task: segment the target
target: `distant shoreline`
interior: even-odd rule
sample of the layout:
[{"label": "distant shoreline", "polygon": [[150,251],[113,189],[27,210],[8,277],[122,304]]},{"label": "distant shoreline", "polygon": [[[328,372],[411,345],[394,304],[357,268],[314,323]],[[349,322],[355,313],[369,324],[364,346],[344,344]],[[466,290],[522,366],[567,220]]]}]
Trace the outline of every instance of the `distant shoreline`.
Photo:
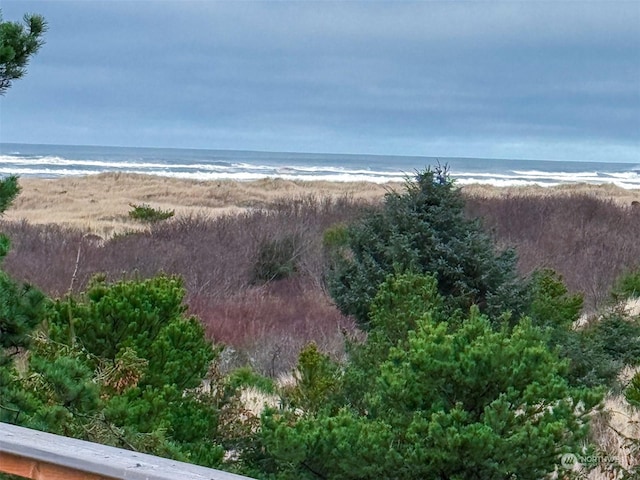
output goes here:
[{"label": "distant shoreline", "polygon": [[[76,228],[105,237],[129,230],[139,230],[146,227],[127,218],[132,204],[147,204],[155,208],[175,210],[176,216],[198,215],[215,216],[240,213],[248,209],[267,207],[282,198],[299,198],[307,196],[338,198],[345,195],[369,202],[380,201],[389,189],[403,189],[403,182],[382,184],[365,182],[298,181],[279,179],[268,179],[248,181],[226,180],[189,180],[150,175],[119,173],[105,173],[93,175],[64,177],[55,179],[33,178],[20,178],[22,191],[3,218],[10,221],[26,220],[34,224],[55,224]],[[475,184],[461,187],[466,195],[486,197],[509,195],[553,195],[586,194],[613,200],[623,206],[640,200],[640,190],[626,189],[610,184],[570,184],[552,187],[525,186],[502,187]]]},{"label": "distant shoreline", "polygon": [[541,185],[547,187],[571,183],[605,184],[612,183],[628,189],[640,188],[640,164],[615,162],[503,159],[489,158],[380,155],[360,154],[336,154],[252,151],[176,149],[172,148],[142,148],[94,146],[13,144],[8,150],[0,150],[0,175],[18,174],[23,178],[57,179],[105,173],[156,175],[169,178],[202,181],[232,180],[246,182],[268,179],[279,179],[287,181],[366,182],[382,184],[401,181],[430,166],[445,165],[459,185],[484,184],[504,187]]}]

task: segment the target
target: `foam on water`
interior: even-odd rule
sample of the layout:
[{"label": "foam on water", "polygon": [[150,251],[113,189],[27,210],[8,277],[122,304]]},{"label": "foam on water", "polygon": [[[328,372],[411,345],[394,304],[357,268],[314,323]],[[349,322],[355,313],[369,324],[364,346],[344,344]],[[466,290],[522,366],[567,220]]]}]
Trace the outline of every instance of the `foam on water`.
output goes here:
[{"label": "foam on water", "polygon": [[477,183],[501,186],[526,186],[531,185],[552,186],[565,183],[589,183],[593,184],[612,183],[625,188],[640,188],[640,165],[616,163],[573,162],[417,157],[260,152],[209,150],[165,149],[8,144],[0,144],[0,175],[18,174],[24,177],[42,177],[51,178],[113,172],[160,175],[167,177],[200,180],[254,180],[268,178],[280,178],[290,180],[309,180],[343,182],[356,181],[383,183],[403,180],[429,165],[448,165],[452,176],[461,185]]}]

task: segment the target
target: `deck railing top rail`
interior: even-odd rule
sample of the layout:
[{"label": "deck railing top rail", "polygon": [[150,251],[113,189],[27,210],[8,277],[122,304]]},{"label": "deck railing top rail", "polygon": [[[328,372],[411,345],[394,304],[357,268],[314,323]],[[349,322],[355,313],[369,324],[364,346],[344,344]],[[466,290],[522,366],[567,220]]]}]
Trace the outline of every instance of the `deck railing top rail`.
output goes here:
[{"label": "deck railing top rail", "polygon": [[190,480],[245,480],[249,478],[234,474],[150,455],[34,430],[0,422],[0,472],[11,473],[38,480],[81,479],[173,480],[179,479]]}]

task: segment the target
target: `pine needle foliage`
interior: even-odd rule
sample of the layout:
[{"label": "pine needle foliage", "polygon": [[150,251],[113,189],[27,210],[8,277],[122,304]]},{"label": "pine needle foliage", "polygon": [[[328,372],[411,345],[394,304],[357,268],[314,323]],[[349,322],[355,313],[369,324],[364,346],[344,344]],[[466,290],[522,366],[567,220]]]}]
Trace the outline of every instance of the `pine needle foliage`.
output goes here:
[{"label": "pine needle foliage", "polygon": [[3,21],[0,11],[0,95],[3,95],[16,79],[22,78],[26,72],[26,67],[30,59],[41,47],[44,43],[43,36],[47,29],[47,24],[43,17],[39,15],[28,14],[24,16],[23,23]]},{"label": "pine needle foliage", "polygon": [[408,180],[402,193],[391,191],[386,194],[383,209],[367,214],[362,220],[348,227],[348,249],[336,249],[327,278],[329,292],[342,312],[354,316],[361,327],[368,330],[370,305],[380,286],[389,274],[410,272],[433,275],[437,280],[439,291],[453,308],[467,309],[472,305],[478,305],[481,310],[495,315],[505,310],[520,311],[522,306],[522,286],[518,283],[516,273],[516,258],[513,251],[497,252],[491,240],[481,229],[479,224],[466,218],[463,199],[444,166],[418,172],[413,180]]},{"label": "pine needle foliage", "polygon": [[21,383],[24,391],[31,392],[31,404],[24,408],[22,424],[61,434],[210,466],[219,466],[224,450],[217,439],[219,407],[214,395],[198,389],[218,352],[205,337],[203,327],[195,317],[186,315],[183,283],[178,277],[161,276],[143,280],[126,280],[111,284],[98,277],[83,295],[77,298],[67,297],[52,303],[45,313],[47,332],[38,337],[30,352],[28,368]]},{"label": "pine needle foliage", "polygon": [[128,214],[131,219],[151,223],[159,222],[170,218],[174,216],[175,212],[174,210],[164,210],[152,207],[147,204],[130,204],[131,209]]},{"label": "pine needle foliage", "polygon": [[[548,348],[545,330],[535,326],[528,319],[496,329],[495,322],[473,306],[461,321],[448,322],[433,278],[414,274],[389,276],[373,303],[369,335],[365,344],[352,346],[352,361],[347,364],[338,385],[345,384],[340,402],[334,392],[323,407],[297,413],[274,411],[267,413],[263,420],[261,437],[267,457],[261,463],[274,478],[389,478],[418,479],[429,478],[452,479],[502,478],[538,479],[555,472],[562,454],[578,450],[588,435],[588,413],[601,399],[601,391],[572,387],[566,380],[567,364]],[[336,375],[336,370],[324,367],[325,381]],[[323,386],[324,382],[316,378],[313,385]]]},{"label": "pine needle foliage", "polygon": [[[30,343],[30,335],[41,320],[46,302],[45,296],[39,291],[27,284],[20,284],[9,277],[4,271],[0,272],[0,421],[21,422],[20,416],[24,409],[33,405],[33,397],[18,386],[18,377],[14,361],[16,356],[23,353]],[[24,25],[17,22],[3,21],[0,11],[0,96],[4,94],[11,85],[13,81],[23,76],[30,57],[36,53],[43,44],[42,37],[47,28],[44,18],[38,15],[24,15]],[[17,175],[10,175],[0,179],[0,216],[7,210],[20,191]],[[10,248],[10,239],[5,235],[0,233],[0,261],[6,257]]]}]

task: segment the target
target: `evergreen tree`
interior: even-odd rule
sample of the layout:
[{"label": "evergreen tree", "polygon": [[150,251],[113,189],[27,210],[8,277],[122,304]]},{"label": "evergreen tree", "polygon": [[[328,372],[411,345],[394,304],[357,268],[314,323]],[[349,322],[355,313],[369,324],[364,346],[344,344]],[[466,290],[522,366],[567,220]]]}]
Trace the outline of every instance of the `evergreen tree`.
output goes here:
[{"label": "evergreen tree", "polygon": [[197,390],[217,353],[205,337],[202,325],[195,317],[187,316],[182,281],[176,277],[160,276],[145,280],[123,281],[108,285],[103,279],[96,279],[80,299],[66,298],[55,302],[47,312],[48,335],[41,336],[31,350],[28,374],[23,383],[24,390],[35,392],[36,403],[27,414],[26,423],[43,430],[206,465],[215,466],[220,463],[223,451],[216,439],[218,408],[214,396]]},{"label": "evergreen tree", "polygon": [[465,218],[463,198],[444,167],[417,173],[415,179],[406,183],[404,193],[387,192],[382,210],[371,212],[361,221],[348,228],[347,249],[334,248],[333,261],[328,276],[328,285],[331,295],[342,312],[354,316],[361,327],[368,328],[370,304],[387,275],[394,273],[412,272],[432,275],[438,280],[438,289],[451,307],[466,310],[472,305],[478,305],[481,311],[495,315],[505,310],[520,312],[522,308],[522,286],[518,283],[515,268],[516,258],[512,250],[497,253],[490,238],[482,232],[478,223]]},{"label": "evergreen tree", "polygon": [[21,285],[14,281],[4,272],[0,270],[0,417],[1,422],[20,423],[23,419],[20,414],[31,405],[33,399],[30,394],[21,388],[18,381],[18,373],[15,368],[15,358],[24,353],[30,344],[30,335],[34,328],[42,321],[44,309],[47,301],[43,294],[29,285]]},{"label": "evergreen tree", "polygon": [[30,59],[40,48],[44,44],[43,35],[47,29],[47,25],[43,17],[39,15],[28,14],[23,17],[24,25],[17,22],[3,21],[0,11],[0,95],[4,94],[11,85],[13,80],[23,77],[26,71],[26,67]]},{"label": "evergreen tree", "polygon": [[[43,294],[28,285],[20,285],[9,277],[4,271],[0,271],[0,393],[0,421],[21,422],[20,413],[34,403],[30,393],[22,390],[17,383],[18,378],[14,363],[15,356],[24,352],[29,344],[29,335],[42,318],[42,313],[46,300]],[[42,36],[46,29],[46,24],[43,18],[37,15],[26,15],[24,19],[26,28],[18,23],[4,22],[0,13],[0,96],[4,94],[14,80],[23,76],[30,57],[36,53],[42,44]],[[0,179],[0,216],[6,211],[20,191],[16,175]],[[9,238],[0,233],[0,262],[7,255],[10,245]]]},{"label": "evergreen tree", "polygon": [[[539,479],[555,470],[563,453],[578,451],[586,437],[589,411],[601,398],[601,392],[571,387],[565,379],[567,364],[548,348],[546,332],[525,320],[510,328],[505,322],[500,330],[474,306],[461,322],[449,322],[441,308],[443,299],[438,296],[436,283],[432,278],[418,275],[398,275],[388,279],[373,303],[369,335],[362,347],[354,346],[353,360],[345,367],[341,382],[357,384],[359,392],[346,386],[341,402],[326,402],[324,407],[302,412],[272,411],[264,417],[261,438],[266,457],[259,460],[264,470],[277,478],[348,478]],[[315,368],[315,387],[322,388],[335,374],[335,368]],[[315,358],[320,366],[328,360]]]},{"label": "evergreen tree", "polygon": [[[530,295],[527,314],[537,325],[547,330],[550,348],[557,349],[561,357],[567,360],[569,365],[568,378],[573,385],[616,387],[620,387],[618,377],[621,370],[626,366],[636,367],[640,362],[640,318],[627,315],[625,311],[618,306],[608,309],[598,317],[577,328],[573,326],[580,316],[582,308],[582,294],[571,294],[558,275],[550,270],[542,270],[534,273],[529,283]],[[621,277],[612,291],[612,300],[617,304],[638,295],[638,272],[632,272]]]}]

